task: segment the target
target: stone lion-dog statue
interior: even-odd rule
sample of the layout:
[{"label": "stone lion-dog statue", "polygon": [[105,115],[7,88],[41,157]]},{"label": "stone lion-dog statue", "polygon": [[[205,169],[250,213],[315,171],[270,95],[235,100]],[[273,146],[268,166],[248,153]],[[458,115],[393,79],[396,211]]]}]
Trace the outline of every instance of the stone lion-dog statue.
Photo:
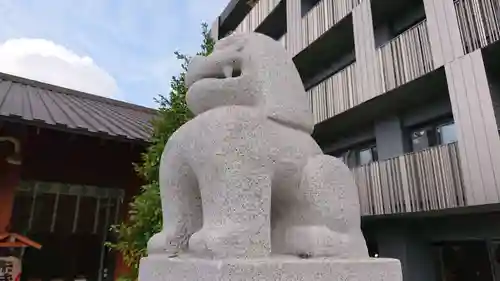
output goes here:
[{"label": "stone lion-dog statue", "polygon": [[186,100],[189,108],[196,116],[177,130],[168,141],[161,158],[159,180],[162,206],[163,228],[148,241],[148,254],[184,255],[210,259],[239,258],[262,258],[274,255],[290,255],[302,257],[368,258],[368,252],[360,226],[360,212],[358,191],[350,171],[342,161],[324,154],[311,135],[314,126],[309,102],[298,72],[292,60],[280,43],[265,35],[253,33],[231,35],[217,42],[212,54],[207,57],[195,57],[190,61],[185,79],[188,89]]}]

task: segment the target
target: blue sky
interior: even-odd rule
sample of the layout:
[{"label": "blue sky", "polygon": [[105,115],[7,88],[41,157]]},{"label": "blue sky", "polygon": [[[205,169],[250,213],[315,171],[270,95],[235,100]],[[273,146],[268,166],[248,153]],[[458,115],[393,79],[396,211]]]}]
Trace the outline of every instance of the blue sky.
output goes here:
[{"label": "blue sky", "polygon": [[25,0],[0,0],[0,71],[118,99],[151,107],[157,107],[153,100],[159,93],[167,93],[169,89],[170,77],[179,72],[180,66],[173,53],[178,50],[184,53],[193,54],[198,51],[201,40],[201,22],[207,22],[209,26],[230,0]]}]

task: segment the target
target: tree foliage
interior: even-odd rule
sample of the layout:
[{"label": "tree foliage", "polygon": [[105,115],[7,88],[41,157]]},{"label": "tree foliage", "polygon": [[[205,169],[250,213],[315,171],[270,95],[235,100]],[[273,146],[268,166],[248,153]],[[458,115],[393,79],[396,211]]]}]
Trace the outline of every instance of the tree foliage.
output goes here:
[{"label": "tree foliage", "polygon": [[[159,105],[159,116],[153,122],[153,133],[151,139],[151,144],[142,156],[142,162],[135,165],[136,170],[146,183],[141,189],[139,194],[135,196],[130,204],[126,221],[111,227],[116,236],[116,243],[108,243],[109,247],[120,252],[127,266],[131,269],[130,276],[122,278],[136,280],[140,258],[146,254],[147,241],[156,233],[161,230],[162,222],[161,205],[158,182],[160,158],[167,140],[178,128],[193,117],[185,102],[186,93],[185,76],[190,58],[186,55],[176,52],[175,54],[180,61],[182,69],[181,73],[171,78],[171,90],[168,97],[161,95],[155,100]],[[201,51],[196,54],[206,56],[212,52],[214,45],[214,41],[210,36],[207,24],[203,23],[202,28],[203,41],[201,45]]]}]

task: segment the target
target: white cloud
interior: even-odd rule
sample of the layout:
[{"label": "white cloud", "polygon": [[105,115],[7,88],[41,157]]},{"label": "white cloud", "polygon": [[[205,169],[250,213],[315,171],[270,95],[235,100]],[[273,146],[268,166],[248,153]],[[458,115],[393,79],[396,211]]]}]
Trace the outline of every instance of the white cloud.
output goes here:
[{"label": "white cloud", "polygon": [[[96,79],[84,80],[85,91],[108,96],[130,102],[153,107],[157,106],[152,99],[160,93],[165,95],[170,90],[170,77],[179,73],[180,69],[179,61],[175,59],[173,52],[178,50],[185,54],[193,55],[198,51],[201,41],[201,22],[211,24],[230,0],[144,0],[140,1],[120,0],[54,0],[44,1],[22,0],[0,0],[0,48],[6,40],[14,41],[13,38],[42,38],[65,47],[63,49],[81,59],[86,55],[94,59],[94,67],[110,74],[114,79],[104,79],[104,81],[116,80],[120,91],[119,95],[111,94],[109,90],[101,90],[107,82],[100,82]],[[57,79],[50,77],[50,83],[57,84],[74,67],[75,63],[69,63],[55,56],[57,63],[51,62],[36,72],[42,72],[41,78],[47,80],[48,73],[45,69],[52,69],[58,67],[53,73],[64,72],[64,76],[58,75]],[[26,76],[40,67],[34,66],[31,57],[28,66],[24,66],[20,75]],[[6,71],[5,55],[0,54],[0,72]],[[80,74],[72,76],[72,80],[81,81],[85,78]],[[80,83],[72,82],[71,88],[81,87]],[[37,51],[34,46],[27,46]]]},{"label": "white cloud", "polygon": [[0,72],[3,72],[64,87],[107,97],[112,97],[116,98],[119,93],[118,87],[114,78],[99,66],[88,56],[80,56],[68,49],[49,40],[41,39],[20,38],[18,39],[9,39],[0,45]]}]

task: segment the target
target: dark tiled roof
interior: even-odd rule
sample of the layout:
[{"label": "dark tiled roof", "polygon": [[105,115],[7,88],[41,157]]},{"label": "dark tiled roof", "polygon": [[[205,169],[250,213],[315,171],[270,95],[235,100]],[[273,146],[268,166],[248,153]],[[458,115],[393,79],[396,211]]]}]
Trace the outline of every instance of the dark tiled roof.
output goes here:
[{"label": "dark tiled roof", "polygon": [[97,134],[124,139],[144,141],[148,141],[152,131],[150,120],[155,116],[156,110],[102,97],[89,94],[6,74],[0,72],[0,118],[6,120],[27,122],[50,127],[84,133]]}]

